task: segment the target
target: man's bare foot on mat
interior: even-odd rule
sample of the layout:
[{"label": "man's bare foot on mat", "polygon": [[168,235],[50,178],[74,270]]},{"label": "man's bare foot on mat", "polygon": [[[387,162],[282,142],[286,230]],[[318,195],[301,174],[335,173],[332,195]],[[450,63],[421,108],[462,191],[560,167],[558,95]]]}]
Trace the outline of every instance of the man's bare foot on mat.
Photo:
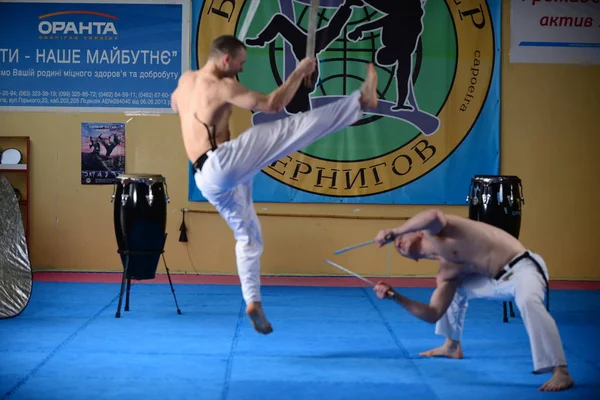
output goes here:
[{"label": "man's bare foot on mat", "polygon": [[252,302],[247,305],[246,312],[252,323],[255,330],[260,333],[265,334],[270,334],[273,330],[271,325],[268,321],[263,311],[262,306],[260,302]]},{"label": "man's bare foot on mat", "polygon": [[566,367],[555,367],[551,378],[538,389],[541,391],[560,391],[568,389],[574,386],[574,382],[567,371]]},{"label": "man's bare foot on mat", "polygon": [[374,64],[370,63],[367,67],[367,76],[361,86],[360,91],[361,92],[360,103],[362,109],[372,109],[376,107],[378,100],[377,89],[378,77],[375,69]]},{"label": "man's bare foot on mat", "polygon": [[463,353],[462,348],[460,342],[454,341],[450,339],[446,339],[446,342],[442,346],[423,352],[419,353],[420,356],[431,357],[445,357],[455,359],[463,359]]}]

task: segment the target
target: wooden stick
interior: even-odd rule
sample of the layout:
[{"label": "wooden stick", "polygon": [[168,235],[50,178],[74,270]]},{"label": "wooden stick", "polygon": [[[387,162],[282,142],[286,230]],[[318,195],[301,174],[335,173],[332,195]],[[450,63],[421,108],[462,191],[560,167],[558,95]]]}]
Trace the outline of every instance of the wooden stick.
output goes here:
[{"label": "wooden stick", "polygon": [[[309,58],[315,57],[316,40],[317,20],[319,5],[319,0],[311,0],[309,15],[309,19],[307,35],[307,40],[306,57]],[[307,76],[305,80],[305,86],[310,87],[312,84],[312,76]]]},{"label": "wooden stick", "polygon": [[245,18],[239,33],[238,39],[243,42],[244,42],[250,25],[260,4],[260,0],[252,0]]},{"label": "wooden stick", "polygon": [[[257,212],[257,216],[281,217],[304,218],[316,218],[339,219],[347,219],[370,220],[382,220],[399,221],[408,220],[410,217],[376,216],[361,216],[325,214],[305,214],[283,213],[277,213]],[[218,214],[218,211],[214,210],[196,210],[184,208],[182,211],[188,213],[213,214]]]},{"label": "wooden stick", "polygon": [[[372,281],[357,273],[347,269],[340,265],[330,261],[330,260],[325,259],[325,262],[361,280],[374,287],[376,284]],[[387,290],[386,294],[388,298],[395,298],[395,292],[392,290]]]}]

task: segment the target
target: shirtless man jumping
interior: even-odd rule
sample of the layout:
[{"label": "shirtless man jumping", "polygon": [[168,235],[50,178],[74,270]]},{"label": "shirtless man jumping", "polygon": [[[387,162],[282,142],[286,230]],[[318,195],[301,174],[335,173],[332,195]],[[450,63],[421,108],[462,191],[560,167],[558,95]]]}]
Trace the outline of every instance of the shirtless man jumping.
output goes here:
[{"label": "shirtless man jumping", "polygon": [[[436,334],[446,336],[446,342],[440,347],[421,353],[422,356],[439,356],[459,359],[463,357],[461,342],[468,300],[474,298],[503,299],[513,298],[520,312],[529,338],[533,360],[534,374],[552,372],[552,377],[539,388],[543,391],[557,391],[571,388],[574,383],[567,369],[567,363],[556,323],[543,304],[544,297],[548,282],[548,271],[542,257],[528,250],[515,238],[503,230],[484,223],[453,215],[443,214],[440,210],[433,209],[419,213],[397,228],[379,232],[375,238],[379,247],[386,243],[385,236],[394,232],[396,250],[405,257],[416,260],[423,259],[439,260],[439,271],[436,277],[437,286],[428,305],[404,297],[382,281],[373,288],[379,298],[392,298],[412,314],[425,321],[436,324]],[[389,289],[393,295],[386,294]]]},{"label": "shirtless man jumping", "polygon": [[307,112],[272,122],[251,127],[234,140],[230,140],[229,121],[233,106],[268,113],[278,113],[291,101],[303,80],[314,72],[316,65],[315,58],[304,58],[281,86],[268,95],[245,88],[234,77],[242,71],[246,56],[246,46],[233,36],[226,35],[216,38],[211,44],[209,59],[201,69],[184,73],[179,80],[178,86],[172,95],[172,107],[179,115],[185,149],[195,171],[195,181],[202,194],[217,210],[233,231],[236,242],[236,259],[246,311],[256,331],[267,335],[273,330],[263,311],[260,290],[260,259],[263,249],[263,243],[260,225],[252,201],[252,179],[261,169],[289,154],[306,147],[324,136],[349,126],[361,118],[365,109],[375,108],[377,104],[377,77],[373,64],[367,66],[367,75],[361,88],[345,98]]}]

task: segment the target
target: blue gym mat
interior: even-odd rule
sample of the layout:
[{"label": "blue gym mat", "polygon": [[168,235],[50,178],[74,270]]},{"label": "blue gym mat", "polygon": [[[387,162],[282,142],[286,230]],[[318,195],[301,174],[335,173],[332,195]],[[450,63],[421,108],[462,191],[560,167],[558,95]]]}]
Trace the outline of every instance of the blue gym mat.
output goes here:
[{"label": "blue gym mat", "polygon": [[[600,399],[600,291],[551,290],[550,310],[559,327],[575,387],[564,392],[546,393],[537,390],[551,375],[533,375],[529,342],[519,315],[503,324],[501,302],[475,300],[470,303],[463,340],[464,360],[422,358],[417,353],[441,345],[443,338],[434,334],[434,326],[416,319],[391,301],[377,299],[370,288],[263,286],[264,309],[275,330],[270,336],[257,335],[246,317],[239,285],[174,285],[182,314],[178,315],[169,284],[132,284],[130,310],[115,318],[120,284],[35,282],[30,303],[21,316],[0,321],[0,399],[145,399],[232,399],[433,399]],[[401,292],[416,300],[428,302],[432,288],[399,288]]]}]

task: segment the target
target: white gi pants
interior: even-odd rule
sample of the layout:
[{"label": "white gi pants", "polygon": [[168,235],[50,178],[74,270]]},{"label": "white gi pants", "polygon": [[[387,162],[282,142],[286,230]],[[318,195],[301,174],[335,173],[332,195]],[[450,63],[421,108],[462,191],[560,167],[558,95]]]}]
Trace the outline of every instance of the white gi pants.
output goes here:
[{"label": "white gi pants", "polygon": [[[480,298],[503,300],[514,300],[519,310],[529,338],[534,368],[534,373],[543,373],[551,371],[552,367],[566,365],[566,359],[556,323],[545,307],[544,302],[546,286],[543,278],[530,258],[524,258],[515,265],[509,273],[505,274],[506,280],[501,279],[497,280],[477,275],[472,275],[463,280],[457,291],[451,304],[446,312],[436,324],[435,333],[457,341],[461,341],[467,307],[469,299]],[[529,250],[530,255],[540,264],[548,280],[549,274],[543,258]]]},{"label": "white gi pants", "polygon": [[260,259],[263,249],[263,242],[260,225],[252,201],[252,179],[263,168],[287,155],[306,147],[326,135],[340,130],[359,120],[363,114],[359,102],[361,92],[355,91],[349,96],[313,110],[272,122],[251,127],[237,138],[219,145],[217,149],[209,152],[208,157],[201,170],[195,173],[195,181],[202,194],[218,211],[231,228],[236,240],[235,248],[238,274],[240,278],[243,297],[246,303],[261,301],[260,284]]}]

